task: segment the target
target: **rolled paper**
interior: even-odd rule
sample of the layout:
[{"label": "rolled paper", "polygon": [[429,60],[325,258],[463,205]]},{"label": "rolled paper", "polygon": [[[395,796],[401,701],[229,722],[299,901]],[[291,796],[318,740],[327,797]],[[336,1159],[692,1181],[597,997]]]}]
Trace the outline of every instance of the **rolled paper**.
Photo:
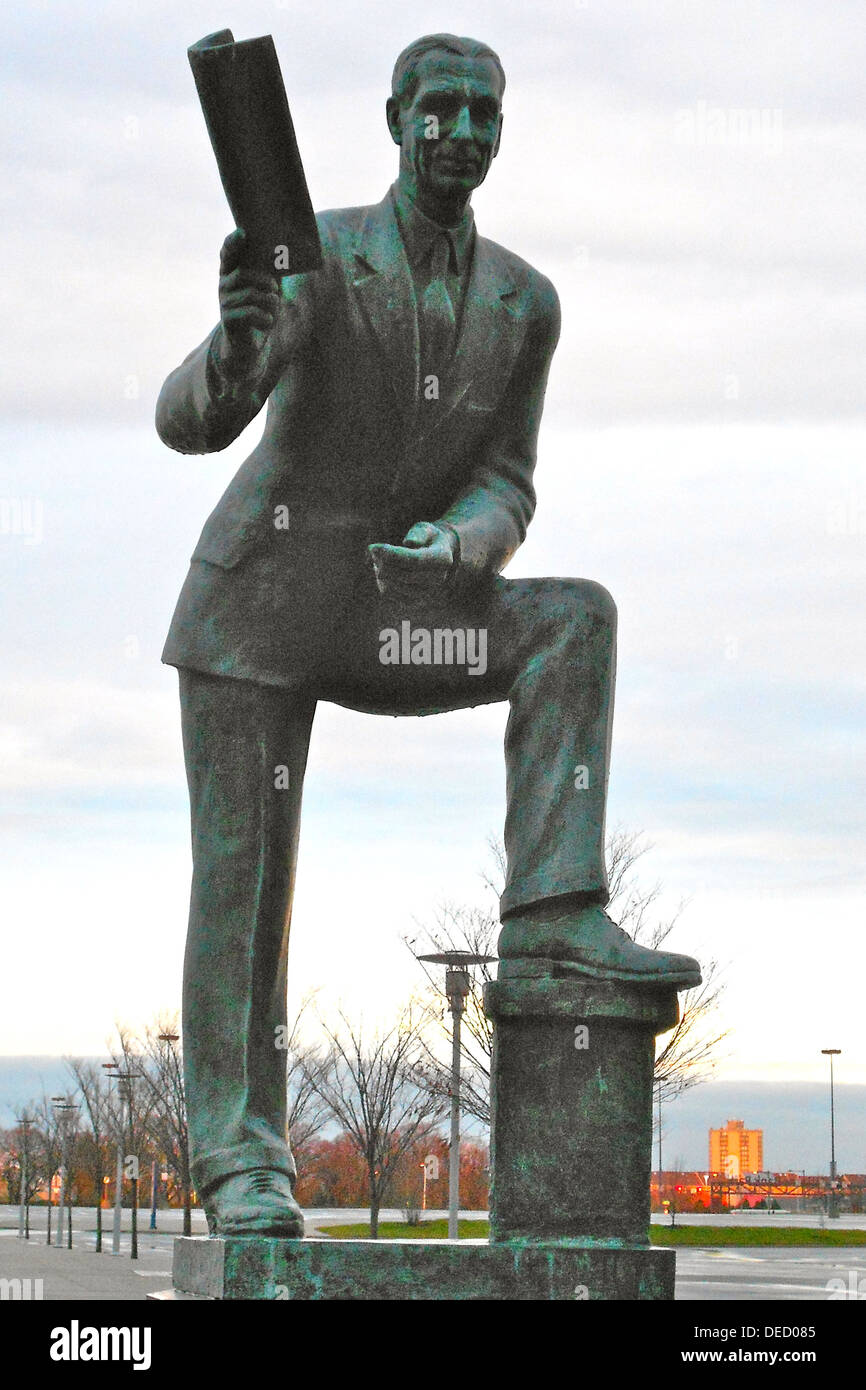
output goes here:
[{"label": "rolled paper", "polygon": [[226,198],[237,226],[243,228],[247,239],[246,264],[270,271],[278,277],[316,270],[322,265],[321,245],[273,39],[270,35],[236,42],[228,28],[203,38],[187,50],[190,64]]}]

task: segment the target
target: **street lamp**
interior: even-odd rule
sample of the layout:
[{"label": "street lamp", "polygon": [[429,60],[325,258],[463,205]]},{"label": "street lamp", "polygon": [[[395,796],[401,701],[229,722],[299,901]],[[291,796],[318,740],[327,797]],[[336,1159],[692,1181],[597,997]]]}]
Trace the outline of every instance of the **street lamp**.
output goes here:
[{"label": "street lamp", "polygon": [[822,1055],[828,1055],[830,1059],[830,1117],[831,1139],[830,1180],[830,1194],[828,1204],[828,1217],[833,1218],[838,1217],[836,1189],[835,1130],[834,1095],[834,1081],[833,1058],[841,1053],[841,1049],[835,1048],[821,1049]]},{"label": "street lamp", "polygon": [[659,1076],[657,1083],[657,1116],[658,1138],[658,1190],[659,1206],[664,1206],[662,1181],[663,1183],[662,1160],[662,1082]]},{"label": "street lamp", "polygon": [[51,1102],[57,1124],[61,1142],[60,1165],[60,1189],[59,1193],[57,1229],[55,1236],[55,1245],[58,1247],[62,1246],[63,1236],[63,1222],[66,1178],[65,1171],[65,1117],[62,1113],[63,1106],[66,1100],[65,1096],[51,1096]]},{"label": "street lamp", "polygon": [[53,1096],[51,1099],[61,1132],[61,1180],[56,1241],[58,1249],[63,1246],[63,1222],[64,1200],[67,1208],[67,1248],[72,1249],[71,1187],[70,1160],[68,1149],[70,1112],[77,1111],[78,1107],[65,1096]]},{"label": "street lamp", "polygon": [[[138,1157],[133,1152],[127,1156],[130,1164],[131,1196],[131,1259],[138,1259],[137,1219],[138,1199]],[[118,1070],[116,1074],[118,1081],[126,1082],[126,1095],[128,1111],[130,1142],[131,1149],[134,1141],[132,1081],[141,1077],[142,1072],[125,1072]]]},{"label": "street lamp", "polygon": [[33,1117],[27,1116],[26,1112],[20,1117],[16,1117],[16,1122],[23,1130],[24,1135],[20,1171],[20,1205],[18,1238],[30,1239],[29,1227],[28,1158],[28,1130],[30,1125],[34,1123]]},{"label": "street lamp", "polygon": [[471,991],[469,967],[493,962],[495,957],[465,951],[454,950],[418,956],[419,961],[446,966],[445,991],[453,1021],[452,1030],[451,1105],[450,1122],[448,1239],[458,1239],[460,1140],[460,1043],[461,1022],[467,998]]},{"label": "street lamp", "polygon": [[[113,1218],[112,1251],[114,1255],[119,1254],[120,1246],[122,1215],[122,1187],[123,1165],[122,1126],[122,1112],[117,1127],[117,1143],[115,1185],[115,1197]],[[106,1073],[109,1087],[112,1080],[116,1080],[119,1065],[116,1061],[101,1064]]]}]

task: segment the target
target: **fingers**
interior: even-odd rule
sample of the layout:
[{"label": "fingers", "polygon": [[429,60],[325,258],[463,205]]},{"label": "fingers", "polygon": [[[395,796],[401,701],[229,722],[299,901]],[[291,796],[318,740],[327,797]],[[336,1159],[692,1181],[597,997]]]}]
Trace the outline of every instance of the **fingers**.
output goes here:
[{"label": "fingers", "polygon": [[228,334],[241,329],[258,329],[265,332],[269,331],[273,326],[275,321],[275,314],[254,306],[243,305],[232,309],[225,310],[221,315],[221,321]]},{"label": "fingers", "polygon": [[279,288],[276,275],[244,265],[243,261],[246,250],[246,235],[242,228],[236,228],[224,241],[220,254],[220,275],[219,282],[221,303],[225,296],[241,291],[245,291],[270,297],[279,297]]},{"label": "fingers", "polygon": [[428,552],[426,547],[415,546],[411,547],[391,545],[381,545],[376,547],[377,554],[374,558],[374,563],[378,562],[381,566],[392,572],[398,570],[415,572],[420,569],[437,563],[436,556]]},{"label": "fingers", "polygon": [[220,311],[221,319],[225,323],[239,317],[245,316],[247,313],[266,317],[272,324],[278,313],[278,301],[272,301],[258,297],[244,295],[223,299],[220,304]]},{"label": "fingers", "polygon": [[252,287],[242,286],[234,289],[225,289],[221,288],[219,297],[221,308],[225,310],[247,307],[254,307],[275,315],[280,305],[280,295],[275,291],[268,291]]},{"label": "fingers", "polygon": [[[380,543],[371,544],[368,548],[374,563],[393,569],[410,570],[414,572],[419,570],[450,565],[452,558],[451,551],[434,527],[433,534],[428,542],[409,545],[393,545]],[[433,544],[433,540],[440,540],[439,544]]]},{"label": "fingers", "polygon": [[244,253],[246,238],[244,230],[240,227],[236,229],[226,237],[223,243],[220,254],[220,275],[228,273],[240,264]]},{"label": "fingers", "polygon": [[423,547],[431,544],[439,536],[438,528],[427,522],[419,522],[412,526],[403,539],[403,545],[411,547]]},{"label": "fingers", "polygon": [[241,289],[247,288],[258,293],[279,296],[279,290],[275,278],[266,273],[243,267],[236,267],[226,273],[221,273],[219,281],[221,292],[231,293]]},{"label": "fingers", "polygon": [[[249,253],[247,236],[243,228],[237,228],[224,239],[220,253],[220,275],[227,275],[239,268],[244,268],[244,262]],[[285,278],[283,271],[275,268],[266,270],[256,270],[251,268],[244,272],[252,277],[271,284]],[[270,264],[270,256],[266,254],[260,244],[253,252],[257,264]],[[299,279],[299,274],[289,278]]]},{"label": "fingers", "polygon": [[246,237],[243,229],[237,228],[224,240],[220,257],[219,299],[221,322],[225,331],[233,341],[240,341],[254,330],[268,333],[273,327],[280,307],[280,292],[275,277],[265,272],[244,266],[242,262],[246,246]]},{"label": "fingers", "polygon": [[426,563],[428,559],[427,555],[419,554],[420,547],[407,547],[394,545],[387,548],[386,563],[392,568],[410,568],[414,570],[421,564]]},{"label": "fingers", "polygon": [[[367,547],[373,565],[378,591],[396,599],[411,598],[439,587],[446,582],[453,561],[449,548],[420,544],[413,546],[398,546],[376,543]],[[421,522],[418,527],[428,528],[436,536],[437,528]]]}]

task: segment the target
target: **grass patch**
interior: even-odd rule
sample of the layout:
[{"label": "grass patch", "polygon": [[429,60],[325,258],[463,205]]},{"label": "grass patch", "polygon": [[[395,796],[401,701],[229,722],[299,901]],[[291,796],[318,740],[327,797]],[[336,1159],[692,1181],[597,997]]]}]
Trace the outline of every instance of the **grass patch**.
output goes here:
[{"label": "grass patch", "polygon": [[[379,1237],[383,1239],[446,1239],[448,1234],[448,1224],[447,1219],[425,1221],[420,1225],[410,1225],[404,1222],[379,1222]],[[361,1223],[348,1225],[321,1227],[321,1234],[336,1239],[370,1239],[370,1223]],[[485,1220],[460,1220],[459,1225],[459,1235],[461,1239],[487,1239],[489,1235],[489,1222]]]},{"label": "grass patch", "polygon": [[[755,1226],[716,1227],[679,1225],[675,1227],[653,1225],[650,1229],[651,1245],[658,1247],[794,1247],[845,1248],[866,1246],[866,1230],[782,1228]],[[438,1219],[411,1226],[403,1222],[380,1222],[378,1236],[382,1239],[446,1239],[448,1232],[448,1220]],[[370,1239],[369,1223],[322,1227],[321,1234],[334,1239]],[[487,1239],[489,1235],[489,1222],[485,1220],[461,1220],[459,1224],[460,1239]]]},{"label": "grass patch", "polygon": [[652,1246],[669,1247],[849,1247],[866,1245],[866,1230],[789,1228],[756,1226],[716,1227],[679,1225],[675,1227],[654,1225],[649,1229]]}]

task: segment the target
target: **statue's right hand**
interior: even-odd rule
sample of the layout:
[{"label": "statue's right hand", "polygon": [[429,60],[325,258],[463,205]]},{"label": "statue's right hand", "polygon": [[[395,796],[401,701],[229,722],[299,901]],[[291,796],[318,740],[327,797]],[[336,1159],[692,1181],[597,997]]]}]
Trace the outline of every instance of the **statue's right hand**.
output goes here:
[{"label": "statue's right hand", "polygon": [[220,367],[227,376],[242,375],[254,367],[267,342],[276,320],[280,302],[279,284],[275,275],[242,266],[245,238],[244,229],[237,228],[224,240],[220,257],[219,297],[221,332],[219,336],[218,353]]}]

